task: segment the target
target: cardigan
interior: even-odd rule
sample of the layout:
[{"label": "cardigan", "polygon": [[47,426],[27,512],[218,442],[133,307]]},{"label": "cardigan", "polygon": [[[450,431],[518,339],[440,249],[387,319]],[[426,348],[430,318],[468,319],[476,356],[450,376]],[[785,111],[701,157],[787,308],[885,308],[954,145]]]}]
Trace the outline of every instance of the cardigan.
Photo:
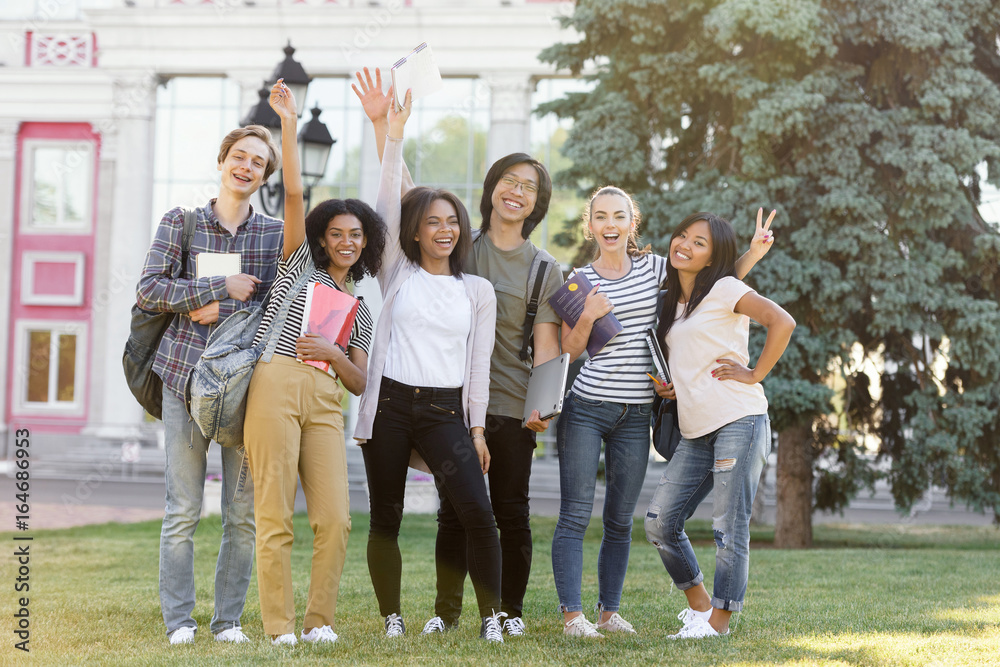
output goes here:
[{"label": "cardigan", "polygon": [[[383,304],[372,345],[366,388],[362,396],[354,436],[359,445],[371,438],[388,348],[395,298],[402,284],[419,269],[419,265],[405,256],[399,241],[401,218],[400,204],[402,180],[402,139],[387,138],[381,169],[376,211],[383,218],[387,226],[386,241],[382,256],[382,266],[377,277],[383,299]],[[463,416],[466,427],[484,427],[489,395],[490,360],[495,341],[496,299],[492,284],[487,280],[464,272],[461,277],[472,307],[473,314],[467,347],[462,392]]]}]

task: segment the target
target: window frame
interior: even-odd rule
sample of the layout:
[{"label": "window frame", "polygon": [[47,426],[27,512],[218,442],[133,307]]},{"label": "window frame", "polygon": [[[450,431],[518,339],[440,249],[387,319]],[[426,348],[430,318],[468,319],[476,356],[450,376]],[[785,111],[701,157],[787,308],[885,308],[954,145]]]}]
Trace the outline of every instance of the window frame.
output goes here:
[{"label": "window frame", "polygon": [[[72,320],[48,320],[27,319],[16,321],[15,330],[13,400],[14,412],[19,415],[83,416],[85,412],[84,398],[88,325],[86,321]],[[76,335],[76,351],[74,367],[74,401],[49,400],[43,403],[27,400],[28,378],[27,356],[29,349],[29,335],[30,331],[49,331],[53,335],[50,342],[49,393],[50,398],[57,391],[59,366],[51,363],[53,350],[58,358],[58,340],[61,335]]]},{"label": "window frame", "polygon": [[[21,277],[20,304],[34,306],[83,306],[85,281],[84,275],[85,265],[85,253],[79,252],[36,251],[24,251],[21,256]],[[35,266],[39,263],[74,264],[74,290],[72,294],[40,294],[35,292],[34,280],[35,274]]]},{"label": "window frame", "polygon": [[[94,199],[96,142],[92,140],[77,140],[34,138],[27,138],[23,140],[22,179],[20,217],[19,229],[22,234],[37,235],[90,235],[94,227]],[[38,226],[34,222],[36,184],[34,172],[35,164],[35,151],[40,148],[61,149],[69,152],[78,151],[83,153],[80,166],[86,181],[84,191],[85,201],[81,204],[83,219],[79,224],[68,225],[57,221],[54,226]]]}]

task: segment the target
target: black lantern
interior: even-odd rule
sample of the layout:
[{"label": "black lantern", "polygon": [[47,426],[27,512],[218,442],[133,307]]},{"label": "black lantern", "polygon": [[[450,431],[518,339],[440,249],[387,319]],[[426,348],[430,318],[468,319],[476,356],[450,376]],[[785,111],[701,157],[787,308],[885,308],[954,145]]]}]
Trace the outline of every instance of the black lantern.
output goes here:
[{"label": "black lantern", "polygon": [[[269,105],[270,85],[279,78],[283,78],[285,83],[291,90],[300,109],[304,109],[308,84],[311,80],[299,63],[291,58],[295,50],[289,43],[284,50],[286,57],[274,71],[272,81],[258,90],[259,99],[242,121],[243,125],[254,124],[262,125],[270,129],[281,157],[281,119]],[[321,112],[317,104],[312,110],[312,118],[304,125],[299,134],[301,168],[303,180],[305,209],[309,210],[311,190],[323,177],[332,147],[335,142],[327,128],[318,118]],[[284,193],[281,168],[275,170],[259,191],[262,207],[268,215],[277,217],[282,214]]]},{"label": "black lantern", "polygon": [[[242,125],[261,125],[268,128],[278,148],[278,158],[281,159],[281,123],[280,118],[269,105],[270,90],[266,82],[258,91],[259,100],[241,121]],[[276,180],[273,173],[270,180]],[[281,182],[279,177],[276,182]]]},{"label": "black lantern", "polygon": [[336,141],[331,135],[327,127],[318,119],[322,112],[317,104],[311,111],[312,117],[304,126],[298,136],[301,153],[301,166],[303,181],[307,191],[318,184],[324,175],[331,150]]},{"label": "black lantern", "polygon": [[[297,101],[304,106],[308,86],[312,79],[307,74],[301,64],[293,59],[294,49],[289,41],[284,49],[285,59],[277,66],[272,75],[271,82],[283,79]],[[302,107],[297,115],[302,116]]]}]

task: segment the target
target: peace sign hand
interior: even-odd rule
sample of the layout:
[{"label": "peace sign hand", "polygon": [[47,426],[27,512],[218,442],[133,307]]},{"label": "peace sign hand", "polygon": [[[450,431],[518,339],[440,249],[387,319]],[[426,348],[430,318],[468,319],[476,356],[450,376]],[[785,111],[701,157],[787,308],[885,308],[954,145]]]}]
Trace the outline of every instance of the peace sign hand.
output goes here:
[{"label": "peace sign hand", "polygon": [[375,68],[375,81],[373,82],[368,67],[363,68],[364,79],[360,71],[355,73],[359,85],[352,84],[352,88],[362,103],[365,113],[373,123],[386,119],[389,110],[393,101],[391,86],[388,93],[382,93],[382,79],[380,69]]},{"label": "peace sign hand", "polygon": [[763,213],[763,209],[759,207],[756,220],[756,227],[754,235],[751,241],[749,253],[757,262],[764,257],[771,248],[774,240],[774,235],[769,228],[776,214],[776,210],[772,210],[766,221],[762,223]]}]

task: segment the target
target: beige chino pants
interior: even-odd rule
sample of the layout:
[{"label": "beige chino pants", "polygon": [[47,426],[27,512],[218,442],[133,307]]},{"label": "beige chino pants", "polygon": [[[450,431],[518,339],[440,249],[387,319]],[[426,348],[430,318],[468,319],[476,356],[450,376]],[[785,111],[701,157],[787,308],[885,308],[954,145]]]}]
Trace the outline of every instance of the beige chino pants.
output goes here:
[{"label": "beige chino pants", "polygon": [[351,525],[343,421],[341,402],[343,388],[329,375],[289,357],[274,355],[270,363],[258,362],[249,387],[245,426],[245,444],[255,488],[257,575],[262,619],[266,635],[295,633],[295,616],[291,564],[294,502],[299,480],[305,495],[309,522],[314,534],[311,576],[303,630],[334,624],[337,599]]}]

